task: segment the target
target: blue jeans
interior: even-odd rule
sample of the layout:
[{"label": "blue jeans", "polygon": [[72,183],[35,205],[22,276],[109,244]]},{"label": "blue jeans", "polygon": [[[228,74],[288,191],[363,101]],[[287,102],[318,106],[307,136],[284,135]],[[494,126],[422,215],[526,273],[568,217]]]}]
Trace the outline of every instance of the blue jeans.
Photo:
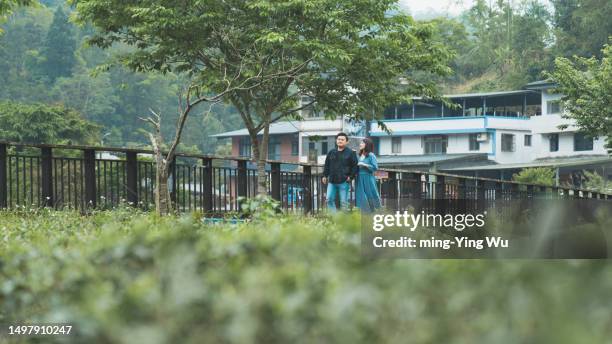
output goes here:
[{"label": "blue jeans", "polygon": [[336,211],[336,196],[338,193],[340,200],[340,209],[348,209],[349,195],[350,185],[347,181],[343,183],[339,184],[328,183],[327,188],[327,205],[328,209],[332,212]]}]

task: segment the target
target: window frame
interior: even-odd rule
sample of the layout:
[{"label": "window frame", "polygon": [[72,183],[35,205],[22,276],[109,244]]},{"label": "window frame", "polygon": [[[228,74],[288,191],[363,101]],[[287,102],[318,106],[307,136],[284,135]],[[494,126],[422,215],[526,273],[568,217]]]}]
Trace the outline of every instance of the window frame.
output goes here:
[{"label": "window frame", "polygon": [[[252,145],[251,140],[249,136],[245,136],[247,137],[239,137],[238,148],[238,153],[240,157],[251,157],[252,153]],[[244,154],[244,150],[246,150],[247,154]]]},{"label": "window frame", "polygon": [[478,133],[472,133],[470,134],[469,135],[469,151],[480,151],[480,143],[478,140]]},{"label": "window frame", "polygon": [[[594,147],[594,139],[582,133],[577,132],[573,134],[574,151],[592,151]],[[578,143],[582,144],[581,145],[580,149],[578,149]]]},{"label": "window frame", "polygon": [[[553,134],[549,134],[548,138],[549,142],[549,152],[558,152],[559,150],[559,134],[557,133],[551,133]],[[554,137],[554,141],[553,139]]]},{"label": "window frame", "polygon": [[[515,152],[516,150],[516,135],[514,134],[506,133],[502,133],[501,136],[501,151],[504,152]],[[509,143],[510,147],[507,147],[508,145],[507,139],[504,138],[508,138],[508,136],[510,141]]]},{"label": "window frame", "polygon": [[394,154],[401,154],[402,150],[402,137],[391,137],[391,153]]},{"label": "window frame", "polygon": [[530,134],[525,134],[524,137],[524,146],[527,147],[531,147],[532,145],[532,135]]},{"label": "window frame", "polygon": [[291,138],[291,156],[299,156],[299,135],[293,135]]},{"label": "window frame", "polygon": [[[555,100],[548,100],[546,106],[547,111],[547,115],[560,114],[563,112],[563,109],[561,100],[557,99]],[[552,111],[553,105],[555,105],[556,109],[556,111]]]},{"label": "window frame", "polygon": [[[422,142],[424,154],[446,154],[448,145],[448,137],[444,135],[427,135],[422,138]],[[440,152],[436,149],[433,150],[427,149],[432,147],[437,148],[438,144],[440,144]]]}]

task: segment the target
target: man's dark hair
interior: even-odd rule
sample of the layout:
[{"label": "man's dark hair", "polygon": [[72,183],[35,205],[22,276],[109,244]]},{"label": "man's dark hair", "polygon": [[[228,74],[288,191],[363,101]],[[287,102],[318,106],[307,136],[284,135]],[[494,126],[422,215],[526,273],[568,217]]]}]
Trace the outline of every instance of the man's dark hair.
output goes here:
[{"label": "man's dark hair", "polygon": [[347,142],[349,141],[349,138],[347,134],[343,132],[341,132],[336,135],[336,139],[341,136],[344,136]]}]

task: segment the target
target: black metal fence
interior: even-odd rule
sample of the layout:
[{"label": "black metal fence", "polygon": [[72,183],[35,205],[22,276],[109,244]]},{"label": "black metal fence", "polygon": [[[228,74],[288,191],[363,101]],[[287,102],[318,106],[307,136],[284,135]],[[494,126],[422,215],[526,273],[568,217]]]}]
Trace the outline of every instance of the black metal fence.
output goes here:
[{"label": "black metal fence", "polygon": [[[149,150],[103,147],[23,144],[0,141],[0,208],[31,207],[44,207],[85,209],[89,207],[108,208],[124,203],[146,209],[154,208],[155,167]],[[469,200],[484,201],[493,200],[587,198],[610,200],[612,195],[591,190],[544,186],[491,179],[415,171],[381,169],[383,176],[377,180],[383,204],[387,209],[401,209],[405,200]],[[256,170],[249,167],[249,160],[242,158],[187,154],[178,154],[170,168],[170,181],[171,197],[176,208],[180,211],[200,211],[213,216],[239,210],[239,197],[253,197],[256,193]],[[303,163],[275,161],[268,161],[267,176],[270,196],[280,201],[283,209],[289,212],[315,213],[322,209],[326,203],[325,195],[326,187],[321,181],[321,166]],[[104,152],[115,152],[113,158],[100,156]],[[354,201],[354,194],[352,189],[350,199]]]}]

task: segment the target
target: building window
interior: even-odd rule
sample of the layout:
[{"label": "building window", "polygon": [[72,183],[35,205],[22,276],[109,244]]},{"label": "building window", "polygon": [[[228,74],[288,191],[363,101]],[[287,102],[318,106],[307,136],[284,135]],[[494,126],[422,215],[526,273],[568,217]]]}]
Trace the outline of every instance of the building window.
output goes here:
[{"label": "building window", "polygon": [[393,106],[385,108],[385,109],[383,113],[385,119],[397,119],[397,107]]},{"label": "building window", "polygon": [[293,137],[292,135],[291,146],[291,155],[294,156],[298,156],[299,154],[299,137],[298,135],[294,135]]},{"label": "building window", "polygon": [[501,151],[504,152],[514,152],[515,150],[515,135],[513,134],[502,134],[501,137]]},{"label": "building window", "polygon": [[581,133],[575,133],[574,136],[574,151],[588,151],[593,150],[593,138],[585,135]]},{"label": "building window", "polygon": [[524,146],[529,147],[533,144],[531,144],[532,135],[530,135],[526,134],[524,137]]},{"label": "building window", "polygon": [[440,135],[430,135],[432,136],[427,136],[423,138],[424,144],[424,148],[425,154],[445,154],[447,147],[447,137]]},{"label": "building window", "polygon": [[268,159],[273,160],[279,160],[280,158],[280,147],[281,143],[280,141],[280,137],[276,136],[269,136],[268,149]]},{"label": "building window", "polygon": [[379,137],[374,137],[372,138],[374,145],[374,152],[372,152],[376,155],[379,155],[380,149],[380,141]]},{"label": "building window", "polygon": [[302,147],[302,155],[307,156],[314,153],[310,153],[316,149],[317,155],[324,155],[328,153],[330,149],[334,147],[335,137],[329,137],[325,136],[323,137],[304,137]]},{"label": "building window", "polygon": [[561,113],[562,109],[560,100],[553,100],[551,101],[547,101],[547,114],[557,114]]},{"label": "building window", "polygon": [[313,154],[309,152],[317,151],[316,150],[316,142],[309,142],[308,147],[308,154]]},{"label": "building window", "polygon": [[392,153],[401,153],[401,137],[392,137]]},{"label": "building window", "polygon": [[555,152],[559,150],[559,134],[550,134],[549,137],[549,148],[550,152]]},{"label": "building window", "polygon": [[469,134],[469,150],[472,151],[479,151],[480,149],[480,143],[478,140],[478,135],[480,134],[475,133],[473,134]]},{"label": "building window", "polygon": [[250,157],[251,155],[251,142],[250,137],[240,137],[239,140],[239,156],[244,157]]},{"label": "building window", "polygon": [[329,153],[328,152],[328,141],[326,140],[321,142],[321,155]]}]

